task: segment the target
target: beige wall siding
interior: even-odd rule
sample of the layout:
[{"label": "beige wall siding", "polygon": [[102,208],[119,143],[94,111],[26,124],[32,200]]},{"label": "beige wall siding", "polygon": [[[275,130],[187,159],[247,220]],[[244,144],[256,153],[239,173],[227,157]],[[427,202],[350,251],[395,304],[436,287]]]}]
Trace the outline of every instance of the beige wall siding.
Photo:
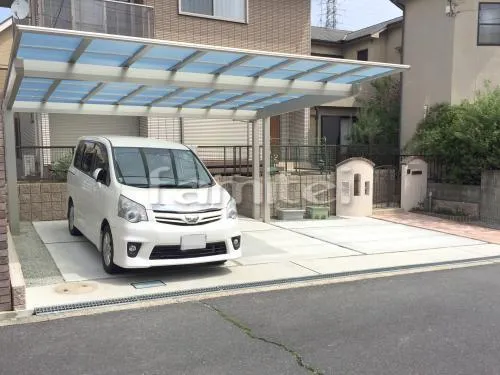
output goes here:
[{"label": "beige wall siding", "polygon": [[333,43],[325,44],[318,42],[312,42],[311,47],[311,54],[315,54],[331,56],[343,56],[344,51],[343,50],[342,46],[340,44],[336,45],[332,44]]},{"label": "beige wall siding", "polygon": [[[500,85],[500,46],[477,46],[479,0],[462,0],[457,7],[457,14],[454,19],[455,23],[452,75],[452,84],[451,99],[452,103],[458,103],[465,99],[473,99],[477,90],[483,89],[485,81],[489,80],[494,85]],[[481,2],[499,2],[493,1],[481,0]]]},{"label": "beige wall siding", "polygon": [[135,117],[115,116],[78,115],[51,114],[49,116],[50,142],[50,146],[75,146],[79,137],[87,135],[114,135],[139,136],[139,118]]},{"label": "beige wall siding", "polygon": [[248,122],[225,120],[210,120],[184,119],[184,144],[203,146],[236,145],[244,145],[251,144],[251,127]]},{"label": "beige wall siding", "polygon": [[155,37],[161,39],[180,41],[248,49],[305,54],[309,54],[311,37],[310,24],[310,0],[249,0],[248,5],[249,15],[248,24],[222,21],[184,15],[179,15],[178,8],[178,0],[146,0],[146,4],[155,7]]},{"label": "beige wall siding", "polygon": [[405,145],[413,135],[424,114],[424,105],[429,105],[439,102],[447,102],[451,100],[453,40],[453,18],[446,16],[445,11],[445,2],[432,0],[409,0],[406,5],[405,16],[404,45],[404,63],[411,65],[411,69],[403,74],[403,80],[401,146]]},{"label": "beige wall siding", "polygon": [[10,58],[10,54],[12,43],[12,28],[5,29],[0,35],[0,89],[2,93],[3,91],[6,80],[8,67]]}]

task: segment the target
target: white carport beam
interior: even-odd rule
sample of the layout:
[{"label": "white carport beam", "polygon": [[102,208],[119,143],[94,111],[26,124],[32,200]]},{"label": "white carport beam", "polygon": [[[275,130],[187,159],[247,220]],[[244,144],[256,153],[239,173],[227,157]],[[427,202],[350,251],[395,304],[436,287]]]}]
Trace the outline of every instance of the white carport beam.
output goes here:
[{"label": "white carport beam", "polygon": [[69,60],[69,63],[76,63],[81,56],[86,50],[93,40],[89,38],[86,38],[82,40],[77,48],[73,53]]},{"label": "white carport beam", "polygon": [[246,107],[251,106],[274,99],[278,98],[284,95],[285,94],[277,94],[273,95],[258,99],[240,106],[236,106],[233,108],[238,108],[242,109]]},{"label": "white carport beam", "polygon": [[306,108],[318,106],[338,100],[343,99],[343,97],[327,96],[321,96],[309,95],[282,103],[278,103],[264,108],[258,111],[258,118],[273,117],[273,116],[285,113],[292,112]]},{"label": "white carport beam", "polygon": [[256,119],[257,111],[241,110],[203,109],[188,108],[166,107],[135,106],[119,105],[87,104],[55,103],[43,103],[16,101],[12,110],[16,112],[31,113],[49,113],[72,114],[99,115],[134,116],[141,117],[145,117],[149,116],[197,118],[216,119],[232,119],[242,121],[248,121]]},{"label": "white carport beam", "polygon": [[297,61],[298,60],[293,59],[289,59],[274,65],[268,68],[258,72],[253,75],[253,77],[261,77],[265,75],[275,71],[283,68]]},{"label": "white carport beam", "polygon": [[335,79],[336,79],[354,74],[367,69],[370,67],[363,66],[341,73],[333,74],[330,76],[324,79],[323,82],[328,83],[330,80]]},{"label": "white carport beam", "polygon": [[85,103],[98,93],[105,87],[105,83],[99,83],[98,85],[93,88],[90,92],[81,99],[80,103],[83,104]]},{"label": "white carport beam", "polygon": [[221,67],[212,73],[212,74],[217,75],[223,74],[224,73],[235,67],[245,63],[245,62],[249,61],[255,57],[250,55],[249,55],[245,55],[228,64]]},{"label": "white carport beam", "polygon": [[148,88],[147,86],[143,85],[134,90],[116,102],[115,104],[120,105],[125,101],[132,98],[137,95],[138,95],[144,91]]},{"label": "white carport beam", "polygon": [[271,154],[270,131],[270,118],[268,117],[263,120],[262,132],[263,131],[262,137],[263,145],[263,169],[262,173],[263,177],[262,194],[262,218],[265,223],[269,223],[271,218],[270,208],[271,198],[271,181],[270,174]]},{"label": "white carport beam", "polygon": [[188,105],[190,105],[208,98],[213,95],[218,93],[222,91],[219,90],[214,90],[210,92],[202,95],[196,98],[189,100],[178,107],[184,107]]},{"label": "white carport beam", "polygon": [[170,68],[171,71],[176,72],[184,67],[189,64],[193,62],[201,57],[207,53],[204,51],[196,51],[186,58],[181,61]]},{"label": "white carport beam", "polygon": [[144,45],[135,53],[121,65],[122,67],[127,68],[128,68],[147,54],[153,47],[152,45]]},{"label": "white carport beam", "polygon": [[42,100],[42,102],[46,102],[48,101],[50,97],[57,88],[61,82],[61,80],[54,80],[53,82],[47,91]]},{"label": "white carport beam", "polygon": [[22,62],[15,60],[10,70],[9,77],[7,85],[5,92],[4,110],[7,109],[11,109],[13,104],[15,100],[20,86],[24,75],[24,70]]},{"label": "white carport beam", "polygon": [[217,76],[210,74],[191,73],[141,69],[132,68],[126,69],[118,67],[101,66],[97,70],[95,65],[81,64],[71,64],[55,62],[47,62],[36,60],[24,60],[24,76],[29,77],[68,80],[94,81],[107,83],[116,82],[134,83],[154,87],[162,87],[170,85],[183,88],[207,88],[215,90],[220,90],[254,92],[267,92],[287,94],[314,95],[324,95],[346,97],[351,95],[351,85],[330,83],[301,81],[297,80],[293,81],[267,78],[239,77],[224,75]]},{"label": "white carport beam", "polygon": [[16,151],[15,144],[16,146],[14,119],[14,111],[10,110],[6,110],[3,114],[5,145],[6,181],[7,185],[8,217],[10,230],[12,234],[19,234],[20,230],[19,198],[17,188],[17,180]]},{"label": "white carport beam", "polygon": [[298,73],[292,76],[287,78],[289,80],[296,80],[303,77],[308,75],[330,67],[336,65],[335,63],[326,63],[313,68],[312,68],[306,71]]},{"label": "white carport beam", "polygon": [[232,97],[227,99],[221,100],[209,106],[203,107],[205,108],[214,107],[226,104],[245,97],[254,93],[250,92],[245,92],[245,93],[235,96]]},{"label": "white carport beam", "polygon": [[175,90],[174,91],[162,96],[161,97],[154,100],[149,104],[149,106],[153,106],[157,104],[158,103],[165,101],[171,98],[180,94],[187,90],[184,88],[179,88]]}]

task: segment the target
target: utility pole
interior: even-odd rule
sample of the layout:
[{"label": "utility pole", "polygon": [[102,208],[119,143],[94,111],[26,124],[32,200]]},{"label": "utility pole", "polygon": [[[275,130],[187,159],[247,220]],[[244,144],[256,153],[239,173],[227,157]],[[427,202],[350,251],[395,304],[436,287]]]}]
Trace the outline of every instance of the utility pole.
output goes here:
[{"label": "utility pole", "polygon": [[338,7],[337,0],[317,0],[320,4],[320,25],[326,28],[335,29],[337,26],[337,21]]}]

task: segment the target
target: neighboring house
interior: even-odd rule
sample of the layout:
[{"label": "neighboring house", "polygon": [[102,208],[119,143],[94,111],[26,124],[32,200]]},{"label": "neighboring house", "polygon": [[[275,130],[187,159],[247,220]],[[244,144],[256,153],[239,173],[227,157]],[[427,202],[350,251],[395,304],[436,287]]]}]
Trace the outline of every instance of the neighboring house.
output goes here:
[{"label": "neighboring house", "polygon": [[[182,0],[141,0],[126,2],[103,0],[31,0],[31,16],[22,22],[41,26],[97,32],[248,49],[310,55],[310,0],[222,0],[204,1]],[[91,134],[108,134],[137,135],[171,140],[191,145],[249,145],[252,139],[251,128],[247,123],[229,120],[203,120],[163,118],[150,118],[56,114],[23,115],[19,117],[17,146],[74,146],[78,137]],[[307,109],[272,118],[272,131],[273,143],[280,143],[281,139],[307,141],[309,126],[309,110]],[[20,155],[18,165],[28,169],[25,173],[31,172],[31,156]],[[107,95],[112,92],[112,85],[108,85],[98,95]],[[45,165],[53,157],[53,153],[43,157]],[[199,72],[203,72],[204,64],[199,64]]]},{"label": "neighboring house", "polygon": [[412,65],[412,69],[404,73],[402,99],[402,112],[401,145],[404,146],[413,136],[419,123],[424,117],[429,107],[436,103],[445,102],[456,104],[465,99],[473,99],[477,90],[484,88],[485,81],[490,81],[492,85],[500,85],[500,2],[472,0],[391,0],[404,11],[404,46],[403,63]]},{"label": "neighboring house", "polygon": [[[353,60],[374,61],[397,64],[401,63],[402,30],[402,17],[400,17],[356,31],[350,31],[312,27],[311,55],[342,58]],[[355,97],[346,99],[311,109],[310,139],[320,139],[325,137],[328,144],[334,144],[345,145],[349,143],[350,131],[359,107]],[[367,95],[370,91],[370,85],[363,85],[361,95]]]}]

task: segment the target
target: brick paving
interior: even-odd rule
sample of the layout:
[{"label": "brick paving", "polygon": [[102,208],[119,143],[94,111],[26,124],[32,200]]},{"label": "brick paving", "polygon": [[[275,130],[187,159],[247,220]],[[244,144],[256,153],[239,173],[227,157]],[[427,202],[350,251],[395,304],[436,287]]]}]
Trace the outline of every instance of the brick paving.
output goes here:
[{"label": "brick paving", "polygon": [[500,230],[486,228],[474,225],[459,223],[439,218],[413,213],[385,212],[381,212],[373,215],[374,218],[392,222],[441,232],[465,237],[496,244],[500,244]]}]

